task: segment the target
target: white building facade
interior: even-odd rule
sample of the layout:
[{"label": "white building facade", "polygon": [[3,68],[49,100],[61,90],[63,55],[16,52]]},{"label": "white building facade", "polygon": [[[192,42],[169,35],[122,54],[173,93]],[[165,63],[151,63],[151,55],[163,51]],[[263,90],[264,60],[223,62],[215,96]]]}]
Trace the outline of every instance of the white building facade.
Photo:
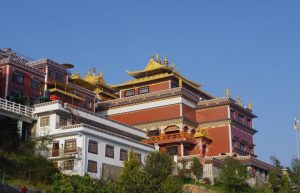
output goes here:
[{"label": "white building facade", "polygon": [[49,150],[43,152],[63,173],[71,175],[77,174],[80,175],[87,173],[94,177],[101,178],[116,178],[120,173],[123,166],[123,162],[128,159],[129,152],[133,151],[142,162],[148,152],[154,150],[153,146],[142,143],[141,140],[146,138],[146,133],[139,129],[110,120],[92,112],[72,106],[66,103],[64,104],[59,101],[54,101],[35,105],[33,112],[37,119],[37,122],[34,133],[36,138],[42,141],[46,139],[51,142],[48,144]]}]

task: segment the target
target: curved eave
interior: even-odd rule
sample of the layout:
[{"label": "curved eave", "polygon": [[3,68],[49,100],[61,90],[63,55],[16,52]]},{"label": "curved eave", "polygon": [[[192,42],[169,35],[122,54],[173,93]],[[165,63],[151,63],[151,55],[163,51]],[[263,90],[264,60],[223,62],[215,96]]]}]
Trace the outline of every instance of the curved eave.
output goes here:
[{"label": "curved eave", "polygon": [[86,81],[81,78],[79,78],[71,77],[71,80],[74,81],[75,84],[77,85],[85,88],[92,91],[95,90],[96,86]]},{"label": "curved eave", "polygon": [[173,70],[166,66],[161,65],[161,66],[154,68],[142,70],[137,71],[127,72],[128,74],[129,75],[135,78],[139,78],[147,76],[147,73],[150,73],[154,71],[160,70],[172,73],[173,71]]}]

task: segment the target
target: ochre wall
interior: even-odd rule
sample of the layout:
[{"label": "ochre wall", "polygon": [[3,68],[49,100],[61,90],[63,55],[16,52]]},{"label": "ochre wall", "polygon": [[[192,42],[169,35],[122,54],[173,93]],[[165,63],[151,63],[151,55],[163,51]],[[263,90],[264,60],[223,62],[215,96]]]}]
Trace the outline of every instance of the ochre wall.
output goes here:
[{"label": "ochre wall", "polygon": [[180,104],[175,104],[177,105],[173,105],[156,108],[149,109],[131,112],[114,115],[109,116],[109,118],[110,118],[117,121],[131,125],[133,125],[145,122],[157,121],[170,119],[179,117],[180,115]]},{"label": "ochre wall", "polygon": [[196,113],[196,120],[199,122],[206,122],[210,121],[219,120],[228,119],[228,106],[219,106],[221,107],[217,107],[206,109],[197,110]]},{"label": "ochre wall", "polygon": [[222,127],[208,128],[207,130],[209,138],[213,140],[209,146],[208,149],[207,156],[213,156],[218,155],[221,153],[230,153],[229,140],[229,128],[228,126],[224,126]]},{"label": "ochre wall", "polygon": [[182,104],[182,113],[183,117],[188,118],[190,120],[195,122],[196,120],[196,111],[192,108],[184,104]]}]

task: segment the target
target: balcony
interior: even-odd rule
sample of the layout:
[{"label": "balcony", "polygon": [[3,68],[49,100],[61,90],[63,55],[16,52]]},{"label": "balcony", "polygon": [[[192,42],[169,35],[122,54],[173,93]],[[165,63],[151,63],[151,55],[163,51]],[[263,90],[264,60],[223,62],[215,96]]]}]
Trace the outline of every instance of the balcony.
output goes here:
[{"label": "balcony", "polygon": [[194,144],[197,144],[195,139],[194,136],[194,135],[183,132],[178,132],[180,133],[166,134],[162,134],[158,136],[149,137],[149,139],[143,140],[143,142],[149,144],[153,144],[157,142],[159,144],[174,143],[179,142],[177,143],[182,142]]},{"label": "balcony", "polygon": [[51,151],[49,157],[50,160],[61,159],[66,159],[75,158],[80,159],[82,156],[82,149],[79,147],[78,147],[72,151],[67,151],[64,149],[57,149],[59,150],[53,149]]},{"label": "balcony", "polygon": [[252,153],[253,152],[248,152],[244,150],[242,150],[236,147],[234,147],[233,150],[233,152],[235,152],[239,154],[240,155],[244,156],[248,156],[249,155],[253,157],[257,157],[258,156]]}]

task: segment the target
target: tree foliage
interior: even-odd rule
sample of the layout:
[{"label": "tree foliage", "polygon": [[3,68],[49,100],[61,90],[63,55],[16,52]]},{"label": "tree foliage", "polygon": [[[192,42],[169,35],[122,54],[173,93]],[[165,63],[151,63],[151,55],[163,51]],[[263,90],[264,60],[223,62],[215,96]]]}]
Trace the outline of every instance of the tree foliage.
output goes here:
[{"label": "tree foliage", "polygon": [[119,183],[121,190],[121,192],[128,193],[139,193],[144,191],[144,177],[145,179],[143,172],[142,173],[141,163],[137,158],[135,154],[131,151],[129,154],[129,160],[124,162],[124,166],[121,172],[121,177],[120,175]]},{"label": "tree foliage", "polygon": [[300,160],[296,159],[293,159],[291,164],[290,173],[291,184],[293,185],[293,188],[295,192],[300,192]]},{"label": "tree foliage", "polygon": [[245,186],[246,188],[247,172],[246,167],[244,167],[237,159],[236,161],[233,157],[229,157],[224,160],[224,161],[223,165],[220,170],[220,176],[219,180],[220,184],[224,187],[224,190],[228,193],[239,193],[244,192]]},{"label": "tree foliage", "polygon": [[18,132],[17,121],[17,120],[7,117],[3,119],[1,119],[0,132],[0,149],[7,151],[15,150],[19,147],[20,143],[20,137]]},{"label": "tree foliage", "polygon": [[202,176],[203,172],[203,167],[199,160],[199,158],[195,157],[194,157],[192,161],[191,168],[192,173],[196,176],[197,180],[198,179]]}]

